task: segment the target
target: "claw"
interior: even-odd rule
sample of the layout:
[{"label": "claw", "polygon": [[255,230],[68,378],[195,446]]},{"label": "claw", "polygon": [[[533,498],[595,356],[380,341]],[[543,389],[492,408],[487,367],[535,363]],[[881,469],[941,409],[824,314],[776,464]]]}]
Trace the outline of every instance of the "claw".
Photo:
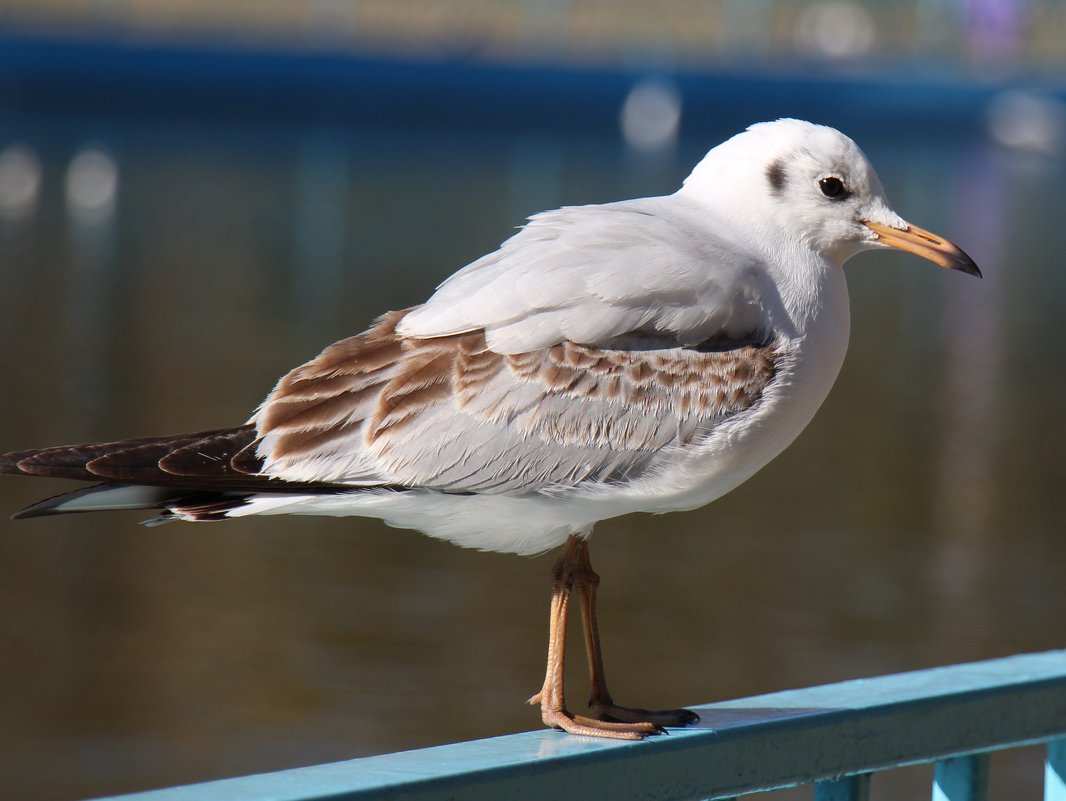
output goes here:
[{"label": "claw", "polygon": [[607,700],[607,702],[589,702],[593,717],[601,721],[634,722],[648,722],[660,727],[684,727],[699,721],[699,716],[690,710],[684,709],[652,710],[624,707]]},{"label": "claw", "polygon": [[594,719],[572,714],[567,710],[542,709],[542,719],[546,726],[559,729],[571,734],[615,739],[640,740],[646,737],[665,733],[662,728],[647,722],[612,722]]}]

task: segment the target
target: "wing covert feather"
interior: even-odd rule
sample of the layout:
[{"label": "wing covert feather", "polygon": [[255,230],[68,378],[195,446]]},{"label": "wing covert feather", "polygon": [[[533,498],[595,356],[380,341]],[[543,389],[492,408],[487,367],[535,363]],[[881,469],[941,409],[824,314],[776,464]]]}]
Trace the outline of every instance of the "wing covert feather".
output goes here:
[{"label": "wing covert feather", "polygon": [[399,333],[414,337],[438,337],[483,330],[490,349],[508,354],[534,351],[567,340],[592,345],[633,330],[649,330],[671,335],[682,345],[695,345],[722,331],[738,337],[759,329],[768,316],[759,299],[774,296],[765,285],[766,278],[748,249],[708,233],[705,208],[688,208],[684,198],[674,196],[559,209],[539,214],[494,252],[475,261],[446,280],[425,304],[413,310],[400,324]]},{"label": "wing covert feather", "polygon": [[622,481],[639,474],[662,448],[690,444],[728,417],[752,408],[775,376],[777,352],[774,344],[726,341],[707,347],[599,348],[567,341],[525,353],[505,354],[491,350],[482,331],[429,339],[402,337],[395,328],[407,311],[386,314],[369,331],[334,345],[281,380],[253,419],[258,435],[257,453],[264,461],[264,473],[287,480],[429,488],[457,492],[525,493],[586,482]]}]

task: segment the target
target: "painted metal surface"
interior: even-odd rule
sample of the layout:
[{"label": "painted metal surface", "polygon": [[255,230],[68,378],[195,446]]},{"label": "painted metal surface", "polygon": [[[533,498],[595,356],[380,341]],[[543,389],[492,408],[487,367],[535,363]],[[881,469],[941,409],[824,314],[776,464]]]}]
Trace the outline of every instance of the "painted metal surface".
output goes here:
[{"label": "painted metal surface", "polygon": [[[834,684],[693,707],[702,717],[698,725],[640,742],[620,742],[570,736],[547,730],[123,796],[124,801],[303,801],[386,798],[397,801],[462,798],[466,801],[560,798],[657,800],[725,797],[818,781],[817,799],[862,799],[870,782],[862,773],[1056,739],[1048,758],[1049,799],[1065,801],[1066,738],[1066,651],[1053,651]],[[962,784],[981,770],[979,757],[945,762],[943,791],[948,801],[982,796],[951,795],[956,777]]]},{"label": "painted metal surface", "polygon": [[932,801],[988,801],[989,758],[987,754],[974,754],[950,759],[938,762],[935,769]]},{"label": "painted metal surface", "polygon": [[1048,743],[1045,767],[1045,780],[1044,801],[1066,801],[1066,738],[1059,738]]},{"label": "painted metal surface", "polygon": [[871,773],[843,777],[839,779],[821,781],[814,784],[814,801],[865,801],[869,798]]}]

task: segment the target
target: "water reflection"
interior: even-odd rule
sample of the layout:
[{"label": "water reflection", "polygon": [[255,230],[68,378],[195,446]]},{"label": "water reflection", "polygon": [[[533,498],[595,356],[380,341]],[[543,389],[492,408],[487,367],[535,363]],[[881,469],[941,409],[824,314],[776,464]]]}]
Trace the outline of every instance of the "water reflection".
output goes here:
[{"label": "water reflection", "polygon": [[312,131],[301,141],[297,161],[295,204],[293,269],[292,286],[287,294],[294,312],[310,317],[329,316],[336,314],[345,264],[346,232],[349,187],[351,183],[349,172],[348,142],[340,132]]},{"label": "water reflection", "polygon": [[676,87],[671,83],[662,79],[646,78],[635,84],[626,97],[620,115],[620,124],[623,137],[629,146],[639,150],[656,151],[675,145],[678,137],[682,110],[681,97]]},{"label": "water reflection", "polygon": [[[996,148],[960,153],[950,141],[899,145],[890,131],[862,138],[900,212],[960,242],[985,266],[985,282],[967,281],[902,256],[870,255],[848,266],[854,312],[852,351],[836,389],[808,432],[764,473],[709,509],[682,515],[625,518],[603,524],[593,540],[612,690],[638,704],[678,705],[1064,644],[1051,622],[1066,600],[1062,545],[1062,375],[1040,344],[1057,341],[1065,277],[1056,267],[1061,161],[1027,162]],[[34,212],[0,222],[0,322],[8,347],[0,349],[2,448],[225,425],[243,420],[280,373],[334,340],[362,329],[376,313],[421,300],[446,274],[500,242],[529,212],[564,204],[672,191],[709,142],[683,141],[657,154],[636,153],[619,141],[537,134],[482,136],[401,131],[160,129],[134,126],[100,146],[72,125],[62,141],[29,122],[10,136],[39,161]],[[73,798],[322,761],[535,727],[537,714],[522,704],[541,681],[550,560],[478,554],[365,520],[270,519],[144,530],[132,514],[0,524],[0,694],[0,796],[27,799]],[[0,509],[11,510],[63,485],[11,479],[0,482]],[[1039,769],[1023,774],[1007,795],[1039,780]]]},{"label": "water reflection", "polygon": [[66,171],[65,190],[66,205],[69,214],[77,223],[88,226],[105,224],[113,217],[117,199],[119,178],[118,167],[114,159],[108,152],[97,146],[88,146],[81,149],[73,156]]},{"label": "water reflection", "polygon": [[61,367],[67,406],[77,410],[81,419],[102,420],[113,405],[115,381],[112,371],[117,367],[111,341],[115,333],[111,323],[115,319],[119,301],[116,255],[116,214],[119,190],[119,168],[113,154],[98,145],[87,145],[78,150],[67,165],[64,184],[69,268],[62,281],[62,294],[57,299],[57,325],[64,333],[62,349],[65,358]]},{"label": "water reflection", "polygon": [[1066,105],[1058,98],[1037,92],[1021,90],[1009,90],[1001,93],[992,100],[985,114],[990,134],[996,142],[1010,148],[1044,154],[1052,157],[1061,156],[1066,138]]},{"label": "water reflection", "polygon": [[21,143],[13,143],[0,150],[0,216],[5,222],[12,223],[25,220],[33,216],[39,199],[41,182],[41,164],[35,152]]},{"label": "water reflection", "polygon": [[809,4],[799,16],[795,32],[797,51],[812,56],[828,59],[857,59],[867,54],[875,45],[876,35],[874,20],[869,11],[861,4],[844,0],[831,0]]},{"label": "water reflection", "polygon": [[506,205],[508,217],[519,223],[536,210],[556,208],[562,203],[563,148],[558,139],[545,135],[526,134],[515,138],[510,148],[507,181],[507,200]]},{"label": "water reflection", "polygon": [[988,552],[981,541],[992,535],[1000,487],[996,479],[996,462],[1001,451],[1005,408],[1003,389],[1006,332],[1004,306],[1009,290],[1008,278],[1010,266],[1008,233],[1013,218],[1007,201],[1011,191],[1002,153],[985,151],[969,154],[955,179],[957,203],[952,226],[983,266],[985,278],[980,288],[960,286],[945,294],[942,318],[943,338],[946,349],[937,395],[939,409],[936,505],[933,512],[937,546],[930,564],[932,579],[946,596],[964,596],[972,592]]}]

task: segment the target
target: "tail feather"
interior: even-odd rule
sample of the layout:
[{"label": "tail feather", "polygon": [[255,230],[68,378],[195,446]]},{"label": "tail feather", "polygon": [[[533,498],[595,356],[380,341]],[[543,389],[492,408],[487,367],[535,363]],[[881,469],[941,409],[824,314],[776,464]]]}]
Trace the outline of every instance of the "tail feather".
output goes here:
[{"label": "tail feather", "polygon": [[30,456],[39,452],[35,450],[23,450],[0,454],[0,475],[26,475],[18,466],[21,461]]},{"label": "tail feather", "polygon": [[181,447],[174,448],[158,461],[159,467],[168,473],[184,476],[222,475],[242,477],[259,474],[263,467],[263,460],[254,454],[256,441],[254,429],[247,427],[218,432],[210,438],[204,438]]},{"label": "tail feather", "polygon": [[[212,431],[166,438],[148,437],[101,443],[90,443],[16,452],[4,456],[16,459],[14,472],[37,476],[69,478],[78,480],[123,479],[120,475],[108,475],[106,471],[96,472],[89,466],[115,454],[137,454],[137,458],[142,469],[154,474],[159,472],[158,459],[172,449],[217,433]],[[153,453],[159,454],[152,460]]]},{"label": "tail feather", "polygon": [[230,465],[230,459],[240,450],[255,440],[255,430],[250,425],[235,429],[228,429],[132,443],[118,443],[84,464],[85,469],[98,478],[133,483],[174,483],[184,478],[205,479],[222,481],[235,476],[246,482],[249,474],[236,472]]},{"label": "tail feather", "polygon": [[43,500],[14,515],[18,519],[63,513],[125,509],[165,509],[163,520],[170,514],[197,520],[222,519],[228,511],[242,505],[252,494],[308,494],[346,492],[354,489],[340,484],[292,482],[273,478],[260,472],[263,465],[255,454],[256,431],[251,425],[168,437],[148,437],[111,442],[15,451],[0,455],[0,474],[58,477],[101,483]]},{"label": "tail feather", "polygon": [[164,487],[136,485],[116,485],[98,484],[44,499],[16,513],[12,519],[23,519],[75,512],[108,511],[138,509],[161,509],[179,498],[183,493]]},{"label": "tail feather", "polygon": [[72,513],[129,510],[162,510],[163,514],[143,521],[150,525],[181,519],[201,521],[225,519],[227,511],[244,505],[251,495],[227,493],[190,491],[158,486],[115,484],[98,484],[47,498],[28,507],[13,515],[13,519],[24,519]]}]

